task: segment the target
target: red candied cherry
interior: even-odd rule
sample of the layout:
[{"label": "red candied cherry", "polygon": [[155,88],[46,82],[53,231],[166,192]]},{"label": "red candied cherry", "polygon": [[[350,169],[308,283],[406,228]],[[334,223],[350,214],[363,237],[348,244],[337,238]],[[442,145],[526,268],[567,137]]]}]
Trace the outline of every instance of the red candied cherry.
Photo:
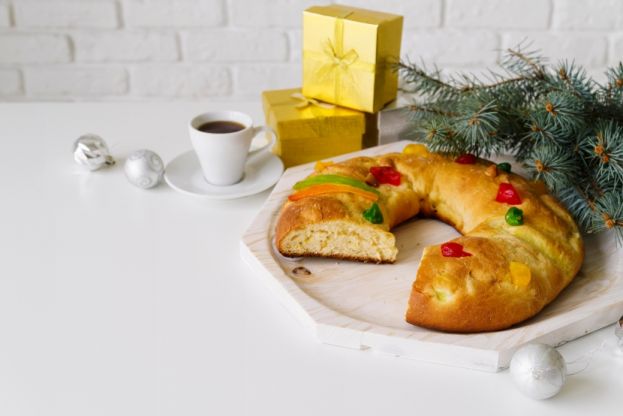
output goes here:
[{"label": "red candied cherry", "polygon": [[497,202],[506,203],[510,205],[518,205],[522,203],[521,199],[517,191],[511,183],[500,183],[496,199]]},{"label": "red candied cherry", "polygon": [[465,252],[462,245],[454,242],[448,242],[441,245],[441,252],[444,257],[463,257],[472,256],[472,253]]},{"label": "red candied cherry", "polygon": [[370,168],[370,172],[374,177],[379,184],[389,184],[395,186],[399,186],[401,182],[401,174],[392,167],[388,166],[376,166]]},{"label": "red candied cherry", "polygon": [[475,164],[475,163],[477,159],[475,155],[474,154],[464,153],[466,154],[462,154],[455,159],[455,162],[461,164]]}]

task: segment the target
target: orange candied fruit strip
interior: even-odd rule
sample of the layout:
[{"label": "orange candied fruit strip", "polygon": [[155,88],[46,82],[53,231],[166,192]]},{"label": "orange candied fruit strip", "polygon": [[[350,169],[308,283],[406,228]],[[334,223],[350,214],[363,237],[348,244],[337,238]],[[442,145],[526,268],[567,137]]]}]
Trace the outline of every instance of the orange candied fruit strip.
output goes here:
[{"label": "orange candied fruit strip", "polygon": [[339,184],[320,184],[318,185],[310,186],[299,191],[287,197],[291,201],[297,201],[304,198],[319,195],[335,193],[349,193],[357,195],[374,202],[378,200],[378,195],[365,191],[355,187]]}]

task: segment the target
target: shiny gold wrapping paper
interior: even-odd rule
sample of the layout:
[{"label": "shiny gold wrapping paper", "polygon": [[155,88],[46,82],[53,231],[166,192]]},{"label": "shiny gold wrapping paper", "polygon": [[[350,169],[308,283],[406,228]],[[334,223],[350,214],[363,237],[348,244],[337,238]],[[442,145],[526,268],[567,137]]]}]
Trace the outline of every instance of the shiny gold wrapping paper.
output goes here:
[{"label": "shiny gold wrapping paper", "polygon": [[306,102],[294,97],[301,94],[301,89],[270,90],[262,93],[263,106],[267,125],[271,127],[277,134],[277,143],[273,149],[274,153],[280,157],[286,167],[328,158],[341,154],[356,151],[362,149],[362,139],[365,129],[365,118],[362,112],[339,107],[327,108],[320,103]]},{"label": "shiny gold wrapping paper", "polygon": [[391,63],[399,61],[403,20],[402,16],[337,5],[311,7],[304,12],[303,25],[303,95],[346,107],[368,112],[377,112],[387,103],[396,99],[398,76]]}]

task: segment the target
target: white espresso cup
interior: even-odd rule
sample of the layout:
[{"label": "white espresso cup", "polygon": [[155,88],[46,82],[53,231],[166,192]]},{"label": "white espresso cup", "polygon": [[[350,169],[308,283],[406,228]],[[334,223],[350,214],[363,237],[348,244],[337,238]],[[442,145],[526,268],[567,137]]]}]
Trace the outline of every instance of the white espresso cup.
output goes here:
[{"label": "white espresso cup", "polygon": [[[190,139],[199,161],[205,180],[212,185],[221,186],[229,186],[237,183],[243,178],[245,166],[249,158],[253,158],[262,153],[269,150],[275,142],[276,136],[271,128],[263,126],[254,127],[251,117],[243,113],[235,111],[215,111],[201,114],[193,118],[189,125]],[[212,122],[233,122],[242,126],[241,130],[225,133],[202,131],[198,128]],[[253,139],[263,130],[271,133],[272,139],[267,143],[249,152]]]}]

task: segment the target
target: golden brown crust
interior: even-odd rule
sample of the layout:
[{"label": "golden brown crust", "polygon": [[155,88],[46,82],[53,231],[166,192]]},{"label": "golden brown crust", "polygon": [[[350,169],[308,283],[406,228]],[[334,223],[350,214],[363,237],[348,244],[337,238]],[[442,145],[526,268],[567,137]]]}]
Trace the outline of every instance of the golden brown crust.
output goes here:
[{"label": "golden brown crust", "polygon": [[326,196],[306,198],[295,202],[289,202],[285,204],[280,213],[275,232],[275,240],[282,254],[286,255],[290,254],[281,250],[279,244],[288,233],[295,229],[305,228],[308,225],[332,220],[343,219],[347,217],[347,211],[342,201],[338,199]]},{"label": "golden brown crust", "polygon": [[[439,245],[425,249],[408,304],[406,318],[409,323],[445,331],[473,332],[503,329],[533,316],[558,295],[577,273],[583,260],[583,245],[577,226],[567,211],[546,190],[542,184],[528,181],[520,176],[492,170],[492,162],[481,160],[471,165],[459,164],[439,154],[409,155],[393,153],[374,158],[363,157],[324,167],[318,174],[337,174],[365,180],[371,166],[392,166],[400,172],[402,181],[401,186],[381,185],[378,189],[381,194],[378,203],[384,215],[384,223],[374,226],[385,231],[418,214],[435,217],[454,226],[463,236],[454,240],[473,256],[456,258],[442,256]],[[280,244],[294,230],[302,230],[315,224],[338,220],[370,227],[361,216],[369,202],[358,196],[347,194],[332,194],[285,203],[277,223],[276,242],[282,254],[289,255]],[[524,211],[524,225],[509,226],[503,219],[510,205],[495,201],[500,183],[511,183],[521,196],[522,203],[516,206]],[[532,273],[528,284],[517,284],[509,272],[511,261],[527,265]],[[330,257],[356,259],[362,261],[371,260],[353,255],[344,256],[337,251]],[[314,255],[318,253],[309,252],[302,255]]]},{"label": "golden brown crust", "polygon": [[374,260],[364,256],[352,256],[339,254],[328,256],[326,256],[320,253],[312,253],[314,252],[300,254],[294,253],[284,252],[279,253],[286,257],[296,258],[303,257],[326,257],[338,260],[354,261],[364,263],[387,264],[393,264],[395,261],[385,260]]}]

